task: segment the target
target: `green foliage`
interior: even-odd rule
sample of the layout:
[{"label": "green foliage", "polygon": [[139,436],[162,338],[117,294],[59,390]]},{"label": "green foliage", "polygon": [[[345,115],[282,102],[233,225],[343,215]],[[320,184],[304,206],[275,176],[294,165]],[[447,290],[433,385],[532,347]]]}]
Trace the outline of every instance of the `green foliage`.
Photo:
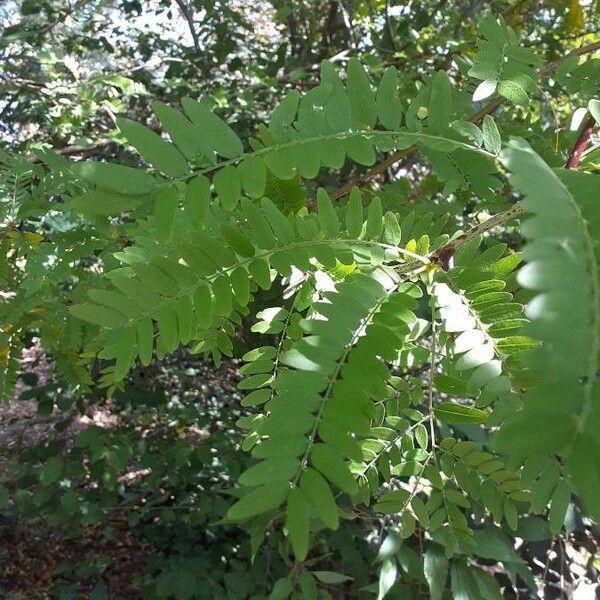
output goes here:
[{"label": "green foliage", "polygon": [[532,51],[521,46],[517,34],[501,20],[491,16],[484,18],[480,24],[480,32],[484,38],[479,41],[477,52],[473,60],[473,65],[469,71],[469,75],[482,81],[475,91],[473,100],[482,100],[492,95],[495,91],[515,104],[527,105],[529,101],[529,96],[535,89],[536,76],[533,67],[539,66],[541,61]]},{"label": "green foliage", "polygon": [[[535,452],[562,455],[573,478],[574,483],[591,513],[598,519],[597,502],[600,485],[593,462],[598,414],[597,378],[600,300],[598,282],[598,259],[596,238],[597,210],[593,200],[597,183],[594,176],[566,171],[555,173],[537,157],[525,142],[514,141],[505,153],[507,166],[512,172],[515,186],[525,194],[524,207],[534,216],[526,222],[524,234],[528,242],[522,254],[528,263],[519,273],[519,283],[525,287],[540,292],[529,304],[528,314],[532,321],[530,333],[542,342],[541,348],[531,355],[531,370],[536,382],[525,395],[523,410],[506,422],[497,439],[498,446],[523,457]],[[530,429],[534,422],[538,428]]]},{"label": "green foliage", "polygon": [[[542,514],[547,520],[542,539],[559,533],[578,493],[590,518],[598,520],[600,407],[596,387],[600,330],[596,210],[597,168],[589,160],[586,173],[554,169],[568,145],[552,151],[540,141],[550,135],[534,110],[519,125],[536,150],[514,134],[519,126],[491,113],[502,101],[471,115],[472,78],[479,81],[474,102],[496,92],[526,112],[537,90],[541,61],[501,19],[482,18],[477,52],[457,70],[438,70],[423,77],[414,91],[399,68],[368,69],[354,56],[342,73],[328,60],[321,61],[320,81],[305,92],[289,90],[252,137],[239,135],[226,117],[217,115],[207,97],[198,102],[183,93],[179,109],[155,100],[148,124],[117,116],[118,138],[135,149],[141,160],[69,160],[49,151],[38,151],[36,164],[7,152],[0,154],[4,256],[0,276],[8,295],[0,306],[0,397],[8,398],[18,378],[19,353],[34,334],[53,357],[59,382],[26,392],[48,410],[83,405],[92,394],[114,399],[131,422],[127,428],[86,427],[67,449],[50,445],[32,449],[14,476],[22,487],[13,502],[20,512],[46,511],[57,525],[99,524],[131,494],[144,503],[167,488],[192,513],[182,520],[191,539],[200,525],[208,548],[217,537],[218,553],[197,547],[158,566],[146,591],[150,598],[250,597],[271,588],[270,598],[328,598],[330,586],[341,586],[351,597],[368,590],[381,598],[428,589],[432,598],[502,598],[507,584],[483,568],[488,560],[503,563],[508,581],[522,580],[535,593],[536,581],[512,542]],[[239,397],[213,414],[178,399],[134,398],[133,378],[183,348],[217,364],[241,356]],[[406,186],[382,183],[375,191],[360,190],[386,152],[406,158],[419,151],[419,169],[405,161]],[[136,420],[207,426],[207,438],[193,445],[169,424],[164,435],[143,437],[135,424]],[[598,111],[578,64],[560,65],[558,84],[573,87],[593,116]],[[147,478],[131,493],[121,479],[132,468],[147,470]],[[213,569],[226,556],[231,570],[205,584],[196,574]],[[378,579],[363,566],[378,545]],[[175,509],[159,504],[165,523],[177,521]],[[263,580],[253,560],[268,563]],[[340,190],[331,183],[338,176],[350,182]],[[517,215],[524,221],[516,229],[506,223]],[[136,518],[152,519],[142,508]]]}]

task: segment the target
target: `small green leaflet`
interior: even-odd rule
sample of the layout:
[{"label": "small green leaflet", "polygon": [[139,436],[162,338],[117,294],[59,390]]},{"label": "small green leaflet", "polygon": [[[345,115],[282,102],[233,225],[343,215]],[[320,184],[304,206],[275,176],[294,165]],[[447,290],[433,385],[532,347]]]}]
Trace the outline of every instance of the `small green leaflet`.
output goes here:
[{"label": "small green leaflet", "polygon": [[70,207],[76,212],[86,216],[100,216],[117,215],[121,213],[130,211],[141,207],[149,201],[150,195],[129,195],[103,189],[97,189],[76,197],[70,200]]},{"label": "small green leaflet", "polygon": [[396,581],[397,575],[397,565],[394,558],[386,559],[381,566],[379,578],[378,596],[378,600],[382,600],[393,586]]},{"label": "small green leaflet", "polygon": [[84,180],[105,189],[114,191],[121,194],[140,195],[148,194],[154,187],[155,183],[154,178],[143,170],[110,163],[105,163],[90,161],[84,161],[72,165],[72,169]]},{"label": "small green leaflet", "polygon": [[279,507],[284,501],[290,490],[288,483],[273,483],[255,488],[230,507],[227,513],[227,519],[234,521],[242,521]]},{"label": "small green leaflet", "polygon": [[463,423],[484,423],[487,419],[488,413],[480,409],[466,406],[452,402],[444,402],[434,407],[434,413],[437,419],[443,422],[452,424]]},{"label": "small green leaflet", "polygon": [[324,583],[333,585],[342,583],[353,580],[353,577],[341,573],[330,571],[312,571],[312,574],[320,581]]},{"label": "small green leaflet", "polygon": [[291,543],[297,560],[302,561],[306,558],[309,544],[309,506],[305,497],[300,488],[294,488],[290,493],[288,497],[286,517],[286,524]]},{"label": "small green leaflet", "polygon": [[386,69],[381,79],[377,90],[376,99],[376,105],[379,121],[387,130],[394,130],[398,129],[401,123],[402,115],[402,104],[397,96],[398,80],[398,76],[395,67],[391,66]]},{"label": "small green leaflet", "polygon": [[145,126],[129,119],[122,117],[117,117],[117,125],[129,142],[141,155],[146,160],[156,168],[168,175],[175,177],[179,177],[185,175],[188,171],[188,163],[184,157],[175,146],[164,140],[156,133]]},{"label": "small green leaflet", "polygon": [[241,141],[231,127],[216,115],[204,104],[186,97],[181,102],[185,112],[188,117],[202,132],[204,136],[204,143],[209,146],[218,154],[228,159],[239,157],[243,152],[243,146]]},{"label": "small green leaflet", "polygon": [[323,188],[319,188],[317,192],[317,198],[318,216],[320,224],[324,234],[328,238],[334,238],[339,234],[340,228],[339,219],[328,194]]},{"label": "small green leaflet", "polygon": [[501,137],[495,122],[493,118],[489,115],[485,115],[483,121],[482,126],[483,140],[485,149],[496,155],[500,154],[501,146]]},{"label": "small green leaflet", "polygon": [[431,545],[424,554],[424,574],[430,589],[431,600],[441,600],[446,586],[446,582],[448,574],[448,561],[444,555],[444,553],[440,547]]}]

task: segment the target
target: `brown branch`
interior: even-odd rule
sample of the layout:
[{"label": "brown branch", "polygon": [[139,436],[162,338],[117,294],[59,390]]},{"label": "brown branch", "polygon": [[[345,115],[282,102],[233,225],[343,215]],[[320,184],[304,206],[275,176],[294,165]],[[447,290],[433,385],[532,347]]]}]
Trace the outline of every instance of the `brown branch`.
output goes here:
[{"label": "brown branch", "polygon": [[[378,175],[382,174],[391,166],[403,159],[410,157],[417,151],[418,147],[414,145],[389,155],[389,156],[384,160],[362,174],[352,179],[330,194],[332,199],[338,199],[348,194],[354,186],[360,187]],[[595,51],[600,49],[600,42],[596,42],[572,51],[559,60],[549,63],[540,69],[537,73],[541,76],[549,74],[567,58],[574,56],[581,56]],[[485,115],[490,114],[506,101],[503,97],[499,96],[493,99],[479,111],[469,118],[472,123],[479,124]]]},{"label": "brown branch", "polygon": [[[482,223],[476,225],[448,244],[431,253],[428,257],[432,264],[439,264],[447,271],[451,263],[451,258],[458,249],[474,238],[496,227],[504,224],[524,213],[524,210],[521,202],[517,202],[508,209],[491,217]],[[402,265],[396,272],[400,274],[409,273],[423,266],[422,261],[415,260]]]},{"label": "brown branch", "polygon": [[175,0],[180,9],[180,10],[187,22],[190,33],[192,37],[193,43],[196,53],[201,54],[201,49],[198,35],[195,29],[194,18],[192,9],[187,5],[184,0]]},{"label": "brown branch", "polygon": [[594,117],[590,115],[590,116],[584,127],[579,135],[573,148],[570,153],[567,161],[565,167],[569,169],[577,169],[581,161],[581,158],[584,151],[591,136],[591,134],[595,125],[595,121]]},{"label": "brown branch", "polygon": [[591,53],[597,50],[600,50],[600,41],[578,48],[574,49],[563,57],[547,64],[539,70],[538,74],[542,76],[548,74],[555,70],[562,62],[568,58],[576,56],[580,56]]}]

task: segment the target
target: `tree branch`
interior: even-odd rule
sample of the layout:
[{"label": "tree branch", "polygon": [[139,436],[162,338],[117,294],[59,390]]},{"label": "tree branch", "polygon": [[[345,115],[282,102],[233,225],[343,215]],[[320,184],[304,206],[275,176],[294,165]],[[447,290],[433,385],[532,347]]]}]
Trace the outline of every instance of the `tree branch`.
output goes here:
[{"label": "tree branch", "polygon": [[201,48],[198,35],[195,29],[194,19],[193,12],[190,8],[185,2],[185,0],[175,0],[176,4],[179,6],[180,10],[187,22],[190,33],[192,37],[194,47],[197,53],[201,55]]},{"label": "tree branch", "polygon": [[[475,226],[453,241],[439,249],[429,256],[431,262],[442,265],[445,270],[449,267],[451,258],[459,247],[463,245],[475,237],[480,235],[490,230],[495,227],[503,224],[524,213],[523,204],[519,201],[514,204],[508,209],[491,217],[484,222]],[[578,137],[566,163],[565,167],[569,169],[577,169],[580,163],[582,152],[583,154],[596,121],[591,115],[582,131]]]},{"label": "tree branch", "polygon": [[[330,194],[332,199],[338,199],[348,194],[354,186],[360,187],[370,180],[386,171],[391,166],[403,159],[410,157],[417,151],[418,147],[414,145],[389,155],[389,156],[384,160],[362,174],[352,179]],[[566,58],[588,54],[600,49],[600,42],[596,42],[574,50],[558,60],[549,63],[540,69],[537,73],[541,76],[547,75],[559,66]],[[505,99],[499,95],[493,99],[479,111],[473,115],[468,120],[473,123],[479,124],[484,116],[491,113],[504,103]]]},{"label": "tree branch", "polygon": [[579,135],[575,144],[569,155],[568,159],[565,166],[569,169],[577,169],[580,163],[582,155],[591,136],[595,123],[594,117],[590,115],[590,116],[584,127]]}]

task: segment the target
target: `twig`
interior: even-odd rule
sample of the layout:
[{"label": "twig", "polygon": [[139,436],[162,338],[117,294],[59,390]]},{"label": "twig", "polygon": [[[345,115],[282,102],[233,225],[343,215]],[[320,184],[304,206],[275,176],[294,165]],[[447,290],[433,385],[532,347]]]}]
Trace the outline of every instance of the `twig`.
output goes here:
[{"label": "twig", "polygon": [[569,156],[565,166],[569,169],[577,169],[581,161],[581,158],[589,140],[595,124],[595,119],[591,114],[588,120],[577,139],[575,144]]},{"label": "twig", "polygon": [[192,37],[193,43],[195,49],[197,54],[201,54],[201,49],[198,35],[195,29],[194,18],[192,9],[187,5],[184,0],[175,0],[187,22],[190,33]]},{"label": "twig", "polygon": [[[330,194],[332,199],[337,199],[348,194],[355,185],[359,187],[383,172],[397,162],[412,155],[417,151],[418,147],[414,145],[394,153],[389,156],[381,162],[357,177],[352,179],[342,186]],[[595,42],[572,51],[562,58],[549,63],[540,69],[537,73],[541,76],[549,74],[567,58],[574,56],[581,56],[595,51],[600,49],[600,42]],[[492,100],[479,111],[469,118],[470,122],[477,124],[482,120],[484,116],[491,113],[504,103],[505,99],[501,95]]]},{"label": "twig", "polygon": [[[524,210],[521,202],[517,202],[508,209],[491,217],[484,222],[473,227],[456,239],[428,255],[430,262],[436,264],[446,265],[454,253],[462,246],[474,238],[492,229],[497,226],[501,225],[524,213]],[[406,274],[423,268],[421,261],[411,261],[400,266],[396,271],[399,274]]]}]

